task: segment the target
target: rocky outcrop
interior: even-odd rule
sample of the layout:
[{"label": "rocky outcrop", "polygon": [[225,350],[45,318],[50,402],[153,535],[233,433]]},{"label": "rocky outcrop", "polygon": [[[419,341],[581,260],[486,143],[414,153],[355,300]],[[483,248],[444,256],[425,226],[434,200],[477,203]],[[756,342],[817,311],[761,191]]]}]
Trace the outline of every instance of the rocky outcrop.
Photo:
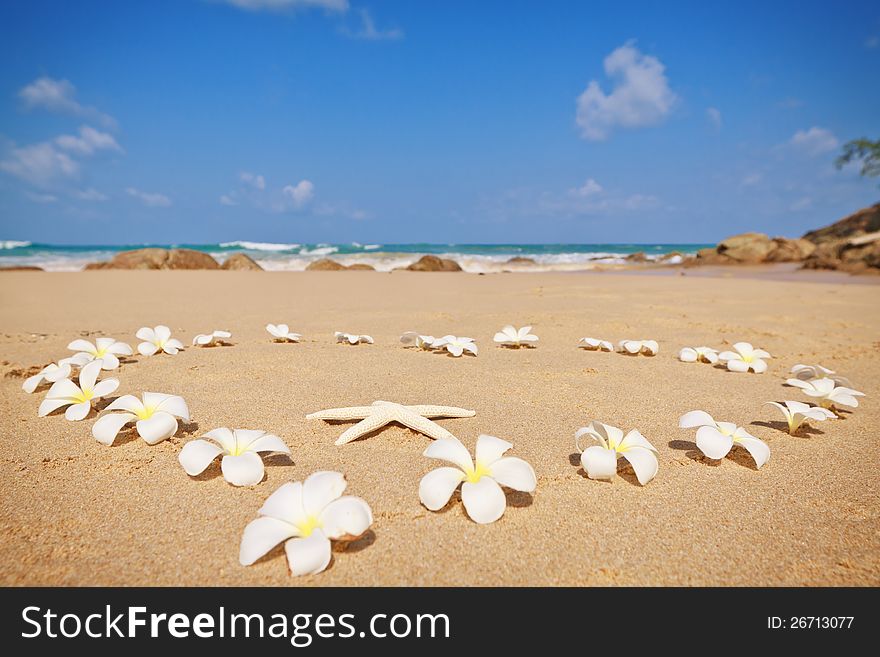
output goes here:
[{"label": "rocky outcrop", "polygon": [[872,233],[859,235],[848,239],[838,239],[826,241],[818,245],[814,252],[805,261],[803,265],[804,269],[820,269],[839,270],[855,274],[869,273],[880,274],[880,231]]},{"label": "rocky outcrop", "polygon": [[536,261],[532,258],[520,256],[515,256],[508,259],[505,264],[516,265],[535,265]]},{"label": "rocky outcrop", "polygon": [[0,267],[0,271],[10,272],[19,271],[46,271],[40,267],[36,266],[10,266],[8,267]]},{"label": "rocky outcrop", "polygon": [[240,271],[238,270],[262,271],[263,269],[260,265],[247,255],[242,253],[237,253],[232,255],[223,262],[220,269]]},{"label": "rocky outcrop", "polygon": [[872,206],[862,209],[830,225],[806,233],[803,238],[813,243],[818,244],[831,241],[846,239],[880,231],[880,202]]},{"label": "rocky outcrop", "polygon": [[375,271],[374,267],[365,263],[356,263],[349,266],[346,266],[331,259],[324,258],[311,262],[306,268],[307,271],[338,271],[349,270],[347,271],[358,270]]},{"label": "rocky outcrop", "polygon": [[453,272],[462,271],[462,269],[456,261],[449,259],[442,259],[434,255],[424,255],[417,261],[404,268],[409,271],[432,272]]},{"label": "rocky outcrop", "polygon": [[87,264],[85,270],[104,269],[151,270],[215,270],[220,268],[219,264],[209,254],[198,251],[186,249],[145,248],[131,251],[122,252],[114,256],[110,261]]},{"label": "rocky outcrop", "polygon": [[703,249],[697,252],[694,264],[753,264],[787,262],[799,262],[809,256],[816,248],[814,244],[804,239],[789,239],[781,237],[772,238],[762,233],[745,233],[727,238],[713,248]]},{"label": "rocky outcrop", "polygon": [[625,260],[629,262],[642,263],[647,262],[648,258],[645,253],[640,251],[632,253],[626,256]]}]

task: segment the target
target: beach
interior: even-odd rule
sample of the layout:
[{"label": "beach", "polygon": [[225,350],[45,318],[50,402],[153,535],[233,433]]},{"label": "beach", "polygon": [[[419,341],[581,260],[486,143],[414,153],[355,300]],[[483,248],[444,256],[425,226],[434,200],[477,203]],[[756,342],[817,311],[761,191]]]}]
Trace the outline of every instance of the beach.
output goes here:
[{"label": "beach", "polygon": [[[737,275],[637,275],[626,273],[449,274],[400,272],[95,271],[71,273],[11,272],[0,274],[2,362],[0,429],[6,448],[0,464],[2,585],[322,586],[515,585],[820,585],[877,586],[880,582],[880,459],[876,428],[880,422],[880,286],[850,284],[845,277],[774,280]],[[20,389],[25,376],[66,355],[70,340],[111,336],[135,346],[137,329],[164,323],[188,346],[196,333],[231,330],[233,347],[187,348],[177,355],[131,356],[112,375],[121,381],[116,395],[156,391],[184,396],[192,416],[173,438],[151,447],[132,433],[106,448],[90,436],[94,416],[72,423],[59,414],[37,418],[42,389],[30,396]],[[333,442],[348,425],[306,420],[305,414],[327,408],[368,404],[379,399],[403,403],[453,405],[475,410],[475,418],[437,420],[472,449],[479,433],[512,441],[511,455],[526,459],[538,474],[535,494],[507,492],[506,514],[491,526],[469,520],[457,495],[442,512],[430,512],[418,502],[419,480],[442,463],[421,456],[430,439],[396,425],[339,448]],[[375,516],[370,532],[344,549],[335,548],[333,564],[320,575],[291,578],[280,546],[249,568],[238,564],[240,535],[267,497],[286,481],[301,481],[315,470],[341,470],[349,480],[346,493],[366,498]],[[177,461],[182,444],[216,427],[263,429],[282,437],[292,452],[266,458],[266,479],[252,489],[227,485],[216,462],[201,477],[189,478]],[[764,401],[809,400],[784,382],[794,363],[820,363],[848,377],[866,395],[858,409],[791,437],[782,428],[782,415]],[[643,488],[623,460],[612,482],[588,480],[579,464],[573,433],[593,419],[640,432],[658,449],[659,473]],[[719,461],[709,461],[696,450],[693,430],[678,429],[678,416],[696,408],[743,426],[770,445],[772,457],[760,471],[742,449]],[[678,362],[678,350],[685,346],[726,347],[746,340],[774,355],[763,375],[733,373],[705,364]],[[398,338],[406,330],[474,337],[481,353],[460,358],[402,347]],[[575,347],[583,337],[657,339],[661,351],[654,357],[588,352]],[[537,349],[505,350],[491,340],[504,324],[531,325],[540,339]],[[274,344],[264,328],[282,321],[304,337],[299,344]],[[351,346],[334,343],[333,331],[370,334],[376,344]]]}]

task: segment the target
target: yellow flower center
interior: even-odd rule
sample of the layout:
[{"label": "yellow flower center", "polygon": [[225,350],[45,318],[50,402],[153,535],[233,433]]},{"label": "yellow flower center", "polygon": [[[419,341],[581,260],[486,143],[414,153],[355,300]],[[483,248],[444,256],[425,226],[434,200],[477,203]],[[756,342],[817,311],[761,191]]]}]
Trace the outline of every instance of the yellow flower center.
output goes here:
[{"label": "yellow flower center", "polygon": [[466,480],[471,483],[476,483],[484,476],[491,476],[491,469],[478,462],[475,468],[469,469],[466,473]]},{"label": "yellow flower center", "polygon": [[103,357],[106,353],[106,349],[104,348],[100,348],[102,349],[96,349],[93,353],[95,357],[95,358],[99,358]]},{"label": "yellow flower center", "polygon": [[85,389],[75,396],[76,403],[82,403],[90,401],[93,397],[93,391],[90,389]]},{"label": "yellow flower center", "polygon": [[310,536],[313,533],[314,529],[322,527],[321,523],[316,516],[309,516],[306,520],[297,526],[303,538]]},{"label": "yellow flower center", "polygon": [[141,420],[145,420],[150,418],[154,413],[156,411],[156,407],[144,406],[143,409],[137,410],[133,413]]}]

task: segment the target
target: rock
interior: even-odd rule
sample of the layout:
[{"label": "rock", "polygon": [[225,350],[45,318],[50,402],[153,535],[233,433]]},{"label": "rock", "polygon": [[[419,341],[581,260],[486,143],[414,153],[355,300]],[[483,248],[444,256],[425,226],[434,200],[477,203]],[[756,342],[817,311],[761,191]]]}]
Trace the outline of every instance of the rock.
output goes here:
[{"label": "rock", "polygon": [[12,272],[15,271],[46,271],[42,268],[37,266],[11,266],[7,267],[0,267],[0,271]]},{"label": "rock", "polygon": [[804,260],[816,250],[816,245],[808,240],[802,238],[798,239],[789,239],[779,237],[772,239],[776,246],[765,258],[765,262],[799,262]]},{"label": "rock", "polygon": [[158,270],[163,269],[186,270],[209,269],[215,270],[220,268],[217,262],[207,253],[186,249],[179,249],[145,248],[116,254],[109,262],[89,263],[84,269],[90,270],[97,269]]},{"label": "rock", "polygon": [[644,252],[636,252],[626,256],[625,260],[631,262],[647,262],[648,258]]},{"label": "rock", "polygon": [[851,273],[869,273],[880,274],[880,231],[860,235],[847,239],[828,240],[821,243],[804,263],[803,267],[807,269],[828,269],[845,271]]},{"label": "rock", "polygon": [[731,264],[736,262],[727,256],[719,253],[716,248],[706,248],[697,251],[696,257],[688,262],[691,264],[700,265],[704,264],[709,265],[722,265]]},{"label": "rock", "polygon": [[872,206],[862,209],[830,225],[806,233],[803,238],[816,244],[843,239],[880,231],[880,202]]},{"label": "rock", "polygon": [[243,253],[235,253],[225,260],[221,266],[221,269],[228,270],[243,270],[262,271],[263,269],[260,265],[247,255]]},{"label": "rock", "polygon": [[421,257],[418,261],[409,265],[405,269],[409,271],[446,272],[462,271],[461,267],[456,261],[449,259],[442,259],[434,255],[426,255]]},{"label": "rock", "polygon": [[527,257],[519,256],[514,256],[507,260],[505,264],[520,265],[533,265],[537,264],[535,260],[531,258]]},{"label": "rock", "polygon": [[333,271],[346,270],[345,266],[331,259],[323,258],[322,259],[316,260],[310,263],[306,268],[307,271]]},{"label": "rock", "polygon": [[364,263],[356,263],[346,267],[345,269],[350,270],[371,271],[375,271],[375,268],[371,265]]},{"label": "rock", "polygon": [[745,233],[727,238],[718,244],[716,248],[718,253],[741,263],[757,263],[764,262],[768,255],[776,249],[776,244],[764,233]]}]

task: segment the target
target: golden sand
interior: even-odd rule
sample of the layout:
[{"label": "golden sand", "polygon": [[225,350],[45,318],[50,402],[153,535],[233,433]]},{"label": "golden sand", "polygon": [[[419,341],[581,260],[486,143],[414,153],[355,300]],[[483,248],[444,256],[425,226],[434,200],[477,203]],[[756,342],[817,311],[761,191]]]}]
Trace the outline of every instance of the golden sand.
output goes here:
[{"label": "golden sand", "polygon": [[[1,584],[45,585],[880,585],[880,525],[878,521],[880,325],[880,286],[627,274],[532,274],[488,275],[401,273],[137,272],[103,271],[71,274],[7,273],[0,276],[2,335],[0,510]],[[234,347],[188,348],[176,356],[134,357],[113,374],[122,382],[116,395],[154,391],[184,395],[193,417],[173,439],[151,447],[134,435],[105,448],[90,436],[93,415],[81,422],[36,417],[43,390],[30,396],[20,389],[25,373],[69,354],[65,345],[75,338],[108,335],[136,346],[136,329],[165,322],[187,345],[195,333],[231,329]],[[471,523],[457,498],[442,512],[430,513],[418,503],[418,480],[440,463],[421,457],[429,439],[396,425],[340,448],[332,443],[346,426],[304,420],[306,413],[329,407],[367,404],[376,399],[475,408],[476,418],[438,420],[472,449],[478,433],[490,433],[515,443],[513,454],[532,462],[539,480],[535,496],[509,492],[506,515],[491,526]],[[238,565],[238,544],[244,527],[278,485],[320,469],[337,469],[348,475],[348,493],[363,496],[376,517],[370,534],[334,555],[332,566],[321,575],[291,579],[280,547],[248,569]],[[198,478],[189,478],[176,458],[185,441],[219,426],[266,429],[284,438],[293,454],[267,457],[267,480],[252,489],[234,488],[225,482],[216,463]],[[764,401],[806,398],[782,383],[794,363],[821,363],[850,377],[867,396],[856,411],[792,438],[781,430],[781,415]],[[655,480],[641,488],[628,468],[610,483],[587,480],[578,463],[572,433],[591,419],[641,431],[659,450],[660,471]],[[741,425],[771,445],[772,459],[759,472],[744,451],[716,463],[699,456],[692,431],[677,429],[678,416],[696,408]],[[765,375],[738,374],[676,360],[681,346],[726,346],[744,339],[775,355]],[[402,347],[397,339],[405,330],[475,337],[481,354],[461,359]],[[574,344],[582,337],[658,339],[662,351],[653,358],[581,351]],[[531,324],[541,340],[536,350],[495,348],[491,336],[506,323]],[[301,344],[274,344],[264,328],[267,323],[285,323],[305,336]],[[334,330],[371,334],[376,345],[336,345]]]}]

